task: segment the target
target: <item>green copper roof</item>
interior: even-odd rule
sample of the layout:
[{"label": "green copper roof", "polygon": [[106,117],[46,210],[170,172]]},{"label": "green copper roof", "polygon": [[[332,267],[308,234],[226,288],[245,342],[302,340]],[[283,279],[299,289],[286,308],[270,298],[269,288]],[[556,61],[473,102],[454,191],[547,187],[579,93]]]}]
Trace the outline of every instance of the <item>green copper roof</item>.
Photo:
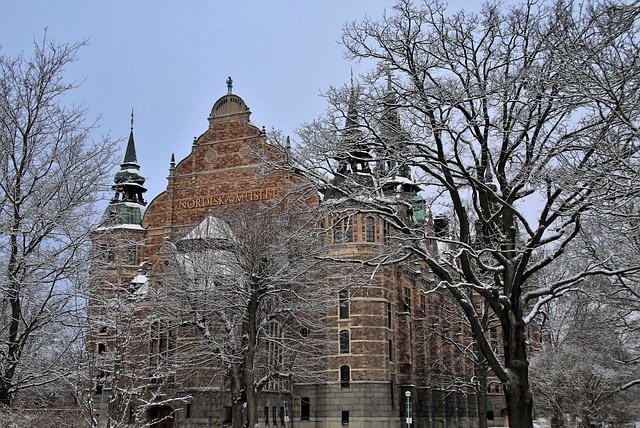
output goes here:
[{"label": "green copper roof", "polygon": [[130,203],[122,202],[120,203],[111,204],[105,209],[100,226],[101,227],[111,227],[123,225],[133,225],[140,226],[142,221],[143,211],[143,207]]}]

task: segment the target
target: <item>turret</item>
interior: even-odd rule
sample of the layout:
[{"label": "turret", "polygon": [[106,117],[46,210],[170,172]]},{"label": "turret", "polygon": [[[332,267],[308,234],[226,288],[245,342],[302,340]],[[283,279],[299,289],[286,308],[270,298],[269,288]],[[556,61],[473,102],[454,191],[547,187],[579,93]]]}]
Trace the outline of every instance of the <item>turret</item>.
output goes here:
[{"label": "turret", "polygon": [[[336,177],[333,182],[337,187],[343,186],[345,182],[350,182],[355,186],[361,186],[373,188],[373,179],[370,165],[374,160],[367,143],[366,137],[360,128],[357,104],[358,90],[352,84],[344,130],[342,130],[342,145],[343,149],[339,157],[337,157],[338,164]],[[340,197],[340,193],[330,189],[325,192],[325,197],[330,198]]]},{"label": "turret", "polygon": [[131,129],[124,158],[119,171],[115,174],[113,187],[114,195],[105,211],[102,221],[101,227],[106,227],[120,225],[133,225],[140,226],[146,202],[143,198],[143,194],[147,190],[144,186],[145,179],[140,173],[140,167],[137,162],[137,158],[133,133],[133,111],[131,117]]},{"label": "turret", "polygon": [[376,154],[378,158],[376,172],[382,184],[383,193],[388,196],[400,197],[412,204],[409,214],[414,221],[421,222],[425,220],[425,208],[424,200],[420,194],[421,189],[412,179],[410,169],[406,162],[410,157],[406,149],[410,136],[402,129],[399,112],[397,97],[392,86],[391,76],[389,74],[387,84],[387,92],[383,100],[383,109],[379,129],[379,146],[383,148]]}]

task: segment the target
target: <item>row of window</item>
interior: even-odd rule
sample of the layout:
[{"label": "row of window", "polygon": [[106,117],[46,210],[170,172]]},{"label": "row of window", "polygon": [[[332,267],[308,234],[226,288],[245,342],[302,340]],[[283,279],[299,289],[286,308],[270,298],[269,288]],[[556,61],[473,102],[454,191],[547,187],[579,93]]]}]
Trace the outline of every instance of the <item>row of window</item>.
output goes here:
[{"label": "row of window", "polygon": [[[116,259],[116,253],[113,248],[109,247],[105,244],[99,244],[99,250],[100,258],[104,260],[107,263],[111,264],[115,263]],[[134,243],[127,246],[126,253],[126,263],[130,265],[136,265],[137,247]]]},{"label": "row of window", "polygon": [[[336,218],[333,220],[332,233],[334,243],[353,242],[354,238],[353,233],[353,216],[349,216],[344,218]],[[365,242],[376,242],[376,236],[375,219],[368,215],[365,219]]]},{"label": "row of window", "polygon": [[[350,319],[350,298],[348,290],[344,289],[344,290],[339,291],[338,301],[339,305],[339,320]],[[403,310],[406,312],[411,312],[411,289],[405,286],[403,300]],[[392,307],[391,302],[387,302],[387,327],[392,328]],[[424,305],[424,296],[421,301],[421,305]],[[421,307],[422,312],[426,311],[426,307],[424,308]]]},{"label": "row of window", "polygon": [[[350,319],[350,299],[348,290],[344,289],[344,290],[339,291],[338,301],[339,299],[339,319]],[[387,302],[387,327],[391,329],[392,323],[392,307],[391,302]],[[407,287],[405,290],[405,301],[404,299],[405,309],[410,307],[411,303],[410,296],[410,291]]]}]

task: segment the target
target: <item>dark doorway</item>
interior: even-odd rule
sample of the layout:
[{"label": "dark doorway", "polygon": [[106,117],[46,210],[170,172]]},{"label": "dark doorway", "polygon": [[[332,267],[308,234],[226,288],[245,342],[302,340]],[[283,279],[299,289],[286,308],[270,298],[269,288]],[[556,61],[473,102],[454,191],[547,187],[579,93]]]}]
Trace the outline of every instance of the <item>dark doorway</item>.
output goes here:
[{"label": "dark doorway", "polygon": [[173,428],[174,424],[174,414],[171,408],[167,406],[160,406],[158,407],[154,407],[149,410],[149,422],[151,422],[151,428]]}]

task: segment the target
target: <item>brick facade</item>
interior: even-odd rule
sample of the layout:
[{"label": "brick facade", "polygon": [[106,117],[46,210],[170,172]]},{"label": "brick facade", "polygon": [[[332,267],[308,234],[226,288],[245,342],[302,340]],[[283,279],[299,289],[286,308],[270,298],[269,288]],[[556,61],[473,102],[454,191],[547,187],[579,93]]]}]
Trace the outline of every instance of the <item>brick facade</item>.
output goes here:
[{"label": "brick facade", "polygon": [[[413,427],[477,427],[475,394],[445,391],[454,376],[470,377],[472,370],[468,362],[456,358],[455,352],[432,329],[434,322],[441,323],[444,318],[433,318],[434,308],[443,311],[449,307],[445,297],[436,294],[426,295],[420,291],[428,287],[429,275],[414,273],[423,267],[416,265],[410,269],[406,266],[380,268],[365,287],[352,287],[346,283],[348,315],[341,314],[338,295],[334,312],[324,315],[333,332],[327,338],[327,346],[335,351],[324,357],[324,382],[311,385],[293,382],[290,389],[262,394],[259,411],[264,413],[260,419],[262,426],[281,426],[281,408],[286,401],[291,418],[286,427],[317,428],[349,427],[383,428],[405,426],[406,391],[411,391],[414,414]],[[282,198],[305,187],[300,180],[281,171],[266,168],[267,162],[277,160],[280,153],[267,143],[265,132],[249,122],[250,110],[238,95],[228,94],[216,101],[211,111],[208,129],[193,141],[191,154],[177,164],[172,161],[169,167],[166,190],[152,200],[146,208],[140,227],[101,230],[94,238],[95,248],[120,242],[116,261],[106,261],[104,270],[96,270],[92,278],[92,290],[104,300],[113,297],[118,287],[127,288],[130,280],[161,257],[163,243],[176,242],[187,234],[208,215],[237,204],[264,203]],[[230,400],[223,381],[208,381],[205,366],[200,371],[198,379],[175,383],[163,392],[168,396],[187,396],[192,398],[170,406],[174,415],[173,426],[186,428],[224,426]],[[327,236],[327,248],[336,255],[364,256],[384,245],[385,231],[382,222],[362,214],[354,214],[352,218],[353,236],[349,241],[334,242],[330,232]],[[116,347],[114,327],[101,328],[98,320],[107,308],[96,299],[90,302],[89,314],[94,320],[94,329],[89,341],[90,351],[98,355],[100,346]],[[149,329],[144,306],[131,309],[130,327],[137,332],[133,353],[148,356]],[[123,263],[131,242],[136,244],[135,263]],[[340,352],[340,333],[348,332],[349,352]],[[113,284],[108,293],[96,291],[105,283]],[[327,219],[326,230],[332,229],[331,219]],[[348,366],[348,381],[341,377]],[[367,232],[368,220],[375,226]],[[105,262],[103,253],[97,256],[100,262]],[[462,328],[455,333],[467,334]]]}]

